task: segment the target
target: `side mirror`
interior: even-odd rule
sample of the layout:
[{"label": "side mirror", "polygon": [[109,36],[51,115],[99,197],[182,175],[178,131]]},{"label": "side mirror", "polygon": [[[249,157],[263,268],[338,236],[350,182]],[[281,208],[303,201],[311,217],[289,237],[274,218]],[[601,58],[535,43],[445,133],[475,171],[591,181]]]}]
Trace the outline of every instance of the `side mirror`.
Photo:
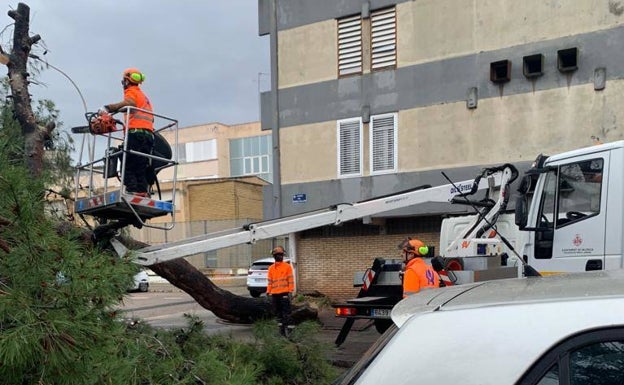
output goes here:
[{"label": "side mirror", "polygon": [[521,180],[517,190],[520,194],[525,195],[528,193],[532,186],[532,179],[533,179],[531,175],[525,175]]},{"label": "side mirror", "polygon": [[515,211],[515,224],[520,228],[518,229],[523,230],[527,227],[528,215],[527,206],[528,208],[527,200],[525,196],[520,196],[516,198]]}]

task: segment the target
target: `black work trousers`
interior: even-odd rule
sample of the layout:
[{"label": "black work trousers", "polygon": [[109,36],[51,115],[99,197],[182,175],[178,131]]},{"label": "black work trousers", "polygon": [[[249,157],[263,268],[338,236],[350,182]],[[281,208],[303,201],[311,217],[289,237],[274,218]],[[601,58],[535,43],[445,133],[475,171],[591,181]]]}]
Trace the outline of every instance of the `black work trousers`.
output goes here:
[{"label": "black work trousers", "polygon": [[280,329],[282,330],[291,324],[291,306],[290,299],[288,293],[282,293],[278,294],[272,294],[271,296],[274,314],[276,315],[280,323]]},{"label": "black work trousers", "polygon": [[[124,179],[124,183],[127,192],[148,192],[148,185],[146,175],[147,168],[149,164],[149,158],[147,157],[128,153],[126,159],[126,165]],[[147,154],[151,154],[154,141],[154,137],[152,132],[147,130],[131,130],[128,132],[127,141],[127,150],[135,151]]]}]

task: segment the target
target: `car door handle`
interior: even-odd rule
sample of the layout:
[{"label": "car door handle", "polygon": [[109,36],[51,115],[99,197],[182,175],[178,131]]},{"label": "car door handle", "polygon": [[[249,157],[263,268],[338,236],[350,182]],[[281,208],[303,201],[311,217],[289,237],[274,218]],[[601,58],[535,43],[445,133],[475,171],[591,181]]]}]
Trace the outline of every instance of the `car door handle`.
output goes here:
[{"label": "car door handle", "polygon": [[588,260],[586,263],[585,271],[589,271],[602,270],[603,266],[602,260],[598,259],[599,260],[593,259],[592,260]]}]

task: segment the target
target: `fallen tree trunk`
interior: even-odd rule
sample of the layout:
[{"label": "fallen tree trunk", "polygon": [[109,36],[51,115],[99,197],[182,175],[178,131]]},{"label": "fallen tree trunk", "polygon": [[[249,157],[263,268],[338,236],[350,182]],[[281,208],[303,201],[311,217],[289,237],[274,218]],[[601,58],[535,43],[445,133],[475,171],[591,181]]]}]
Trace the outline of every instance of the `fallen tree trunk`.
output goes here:
[{"label": "fallen tree trunk", "polygon": [[[265,298],[253,298],[238,296],[217,286],[206,276],[184,259],[180,259],[164,262],[149,266],[152,271],[189,295],[197,301],[199,305],[212,312],[218,317],[229,322],[247,324],[263,319],[273,317],[270,301]],[[292,306],[292,319],[296,324],[306,320],[318,320],[318,312],[307,304],[300,306]],[[128,248],[135,249],[148,246],[148,245],[129,239],[120,239]]]}]

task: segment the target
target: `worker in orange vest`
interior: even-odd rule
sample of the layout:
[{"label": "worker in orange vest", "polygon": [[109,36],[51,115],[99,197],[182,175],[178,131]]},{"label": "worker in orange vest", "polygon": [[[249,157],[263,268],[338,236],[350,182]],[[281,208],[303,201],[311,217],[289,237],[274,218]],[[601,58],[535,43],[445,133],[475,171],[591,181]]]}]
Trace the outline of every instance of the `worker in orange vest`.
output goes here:
[{"label": "worker in orange vest", "polygon": [[276,262],[270,266],[268,270],[267,281],[267,295],[271,297],[274,314],[279,318],[279,330],[281,335],[286,336],[288,332],[294,327],[291,323],[290,315],[291,311],[291,297],[294,290],[294,280],[293,269],[289,262],[283,262],[285,251],[282,246],[277,246],[272,250],[272,254]]},{"label": "worker in orange vest", "polygon": [[[139,86],[145,79],[145,75],[135,68],[129,68],[123,71],[122,84],[124,91],[124,98],[121,102],[109,104],[103,107],[106,111],[113,112],[128,106],[135,107],[142,110],[130,109],[127,125],[128,134],[127,150],[151,154],[154,142],[154,116],[149,112],[153,111],[150,101]],[[149,157],[128,153],[126,157],[126,164],[123,182],[127,193],[143,196],[149,196],[146,170],[149,164]]]},{"label": "worker in orange vest", "polygon": [[406,263],[405,270],[403,277],[403,298],[416,293],[425,288],[440,288],[440,283],[439,277],[431,265],[427,264],[422,257],[426,256],[429,252],[428,247],[420,240],[407,238],[401,245],[404,253]]}]

